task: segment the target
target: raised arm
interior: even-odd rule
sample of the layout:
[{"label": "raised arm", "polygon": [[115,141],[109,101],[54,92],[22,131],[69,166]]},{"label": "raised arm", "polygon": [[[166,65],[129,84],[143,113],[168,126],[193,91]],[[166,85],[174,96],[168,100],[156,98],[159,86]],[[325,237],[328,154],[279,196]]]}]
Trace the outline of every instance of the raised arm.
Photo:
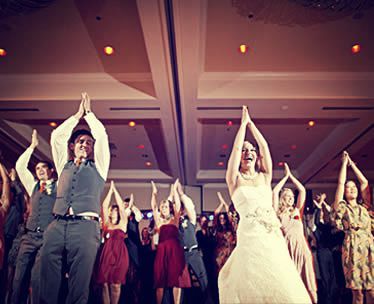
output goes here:
[{"label": "raised arm", "polygon": [[342,157],[342,165],[339,174],[338,183],[336,192],[335,196],[335,200],[333,206],[334,209],[337,210],[339,202],[343,200],[344,194],[344,188],[346,180],[347,173],[348,157],[348,153],[345,151],[344,150]]},{"label": "raised arm", "polygon": [[352,161],[349,155],[348,156],[348,166],[350,166],[359,181],[360,185],[360,189],[362,197],[366,205],[370,206],[371,204],[371,196],[369,184],[367,179],[359,169],[356,164]]},{"label": "raised arm", "polygon": [[267,142],[261,133],[250,118],[249,119],[248,127],[256,141],[259,147],[260,156],[262,156],[261,161],[261,167],[264,171],[264,174],[266,178],[267,183],[271,184],[272,176],[272,161],[270,152],[269,147]]},{"label": "raised arm", "polygon": [[179,218],[181,206],[181,203],[180,198],[178,192],[176,188],[177,188],[177,183],[179,183],[179,179],[177,179],[174,184],[173,188],[174,204],[174,208],[175,218],[179,224]]},{"label": "raised arm", "polygon": [[115,196],[119,211],[120,217],[120,224],[123,225],[123,229],[127,230],[128,217],[129,217],[131,213],[131,209],[133,205],[134,199],[134,197],[132,193],[130,195],[130,199],[128,207],[126,208],[123,200],[116,187],[114,187],[114,192]]},{"label": "raised arm", "polygon": [[306,190],[305,188],[297,178],[291,173],[290,174],[290,179],[296,187],[297,188],[299,193],[296,205],[296,209],[297,207],[302,215],[302,209],[304,208],[306,197]]},{"label": "raised arm", "polygon": [[226,182],[228,186],[230,194],[231,195],[235,189],[236,185],[237,177],[239,173],[240,162],[241,160],[242,150],[245,138],[246,128],[250,120],[246,106],[243,106],[242,110],[242,114],[241,123],[238,131],[235,138],[233,146],[228,163],[226,174]]},{"label": "raised arm", "polygon": [[180,198],[184,206],[184,208],[190,221],[193,225],[196,225],[196,218],[197,218],[194,204],[190,197],[185,194],[183,190],[183,188],[179,181],[178,182],[176,185],[177,190]]},{"label": "raised arm", "polygon": [[[214,213],[215,216],[219,214],[224,206],[224,204],[221,200],[219,203],[219,204],[215,210]],[[220,193],[221,192],[217,192],[218,197],[219,197]]]},{"label": "raised arm", "polygon": [[66,120],[60,125],[52,131],[51,136],[51,147],[53,159],[58,177],[60,175],[65,165],[69,158],[68,151],[68,142],[72,133],[73,129],[76,127],[84,113],[84,97],[82,93],[82,99],[77,113]]},{"label": "raised arm", "polygon": [[152,187],[151,202],[151,206],[156,227],[159,227],[160,222],[160,218],[157,203],[157,192],[158,194],[157,188],[154,182],[152,180],[151,182]]},{"label": "raised arm", "polygon": [[136,207],[134,203],[131,208],[131,210],[134,214],[135,215],[135,219],[138,223],[139,222],[142,220],[142,217],[143,219],[141,211],[137,208],[137,205]]},{"label": "raised arm", "polygon": [[1,162],[0,164],[0,175],[2,180],[2,184],[1,207],[0,209],[3,216],[6,214],[9,208],[10,204],[10,184],[8,175],[5,168]]},{"label": "raised arm", "polygon": [[279,194],[281,190],[284,186],[286,182],[290,176],[290,170],[287,163],[285,163],[284,166],[284,176],[277,184],[273,189],[272,193],[273,199],[273,207],[276,212],[278,211],[279,205]]},{"label": "raised arm", "polygon": [[35,179],[33,175],[28,169],[28,165],[35,148],[38,146],[38,142],[37,131],[34,129],[32,134],[31,143],[30,145],[25,151],[18,159],[15,166],[16,170],[21,182],[25,188],[29,196],[31,196],[36,183]]},{"label": "raised arm", "polygon": [[93,136],[95,140],[94,148],[95,158],[95,164],[98,171],[102,178],[106,181],[108,173],[110,162],[110,153],[108,136],[105,129],[104,125],[98,120],[91,110],[91,102],[89,97],[87,93],[83,93],[84,95],[84,106],[86,114],[84,118],[89,126]]},{"label": "raised arm", "polygon": [[102,208],[103,220],[104,225],[108,225],[109,221],[109,208],[111,199],[113,194],[114,188],[114,183],[115,182],[111,181],[110,187],[108,192],[102,204]]}]

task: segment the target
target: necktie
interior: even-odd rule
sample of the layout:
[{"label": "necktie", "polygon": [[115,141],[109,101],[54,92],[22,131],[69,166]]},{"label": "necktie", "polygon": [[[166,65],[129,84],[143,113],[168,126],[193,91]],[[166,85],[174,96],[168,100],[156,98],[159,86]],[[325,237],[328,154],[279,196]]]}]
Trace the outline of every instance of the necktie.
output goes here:
[{"label": "necktie", "polygon": [[41,181],[40,184],[40,189],[39,190],[41,193],[45,191],[46,187],[46,182],[45,181]]}]

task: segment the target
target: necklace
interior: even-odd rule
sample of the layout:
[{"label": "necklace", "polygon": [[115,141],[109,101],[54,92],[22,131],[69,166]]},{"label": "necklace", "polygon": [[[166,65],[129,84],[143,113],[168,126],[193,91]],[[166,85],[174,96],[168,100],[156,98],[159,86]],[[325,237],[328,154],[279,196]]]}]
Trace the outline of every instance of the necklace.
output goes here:
[{"label": "necklace", "polygon": [[256,172],[252,175],[246,173],[240,172],[240,173],[243,178],[243,179],[247,180],[251,180],[255,179],[255,178],[258,174],[258,172]]}]

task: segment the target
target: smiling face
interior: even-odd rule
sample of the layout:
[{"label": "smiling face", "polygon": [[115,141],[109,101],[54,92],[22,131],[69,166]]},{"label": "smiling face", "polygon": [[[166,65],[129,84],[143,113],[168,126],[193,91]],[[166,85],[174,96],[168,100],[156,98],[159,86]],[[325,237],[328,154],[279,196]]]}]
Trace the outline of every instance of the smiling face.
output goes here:
[{"label": "smiling face", "polygon": [[346,182],[344,190],[344,195],[347,201],[348,200],[352,200],[357,199],[358,195],[358,189],[355,183],[351,180]]},{"label": "smiling face", "polygon": [[93,153],[94,139],[90,136],[85,134],[85,135],[78,136],[75,140],[73,145],[74,145],[73,149],[74,157],[82,159],[86,159],[91,157],[92,151]]},{"label": "smiling face", "polygon": [[241,161],[241,167],[243,170],[247,170],[251,167],[253,167],[254,169],[257,159],[257,150],[255,146],[251,143],[247,141],[245,141],[242,148]]},{"label": "smiling face", "polygon": [[160,203],[160,207],[159,207],[161,215],[163,218],[167,218],[170,217],[171,212],[170,211],[170,205],[169,201],[165,200]]},{"label": "smiling face", "polygon": [[52,175],[54,170],[48,165],[48,163],[43,162],[39,162],[35,167],[35,172],[38,180],[45,181],[51,179]]},{"label": "smiling face", "polygon": [[292,207],[294,205],[295,199],[294,194],[292,190],[288,188],[285,188],[282,192],[280,199],[281,203],[285,206],[288,207]]}]

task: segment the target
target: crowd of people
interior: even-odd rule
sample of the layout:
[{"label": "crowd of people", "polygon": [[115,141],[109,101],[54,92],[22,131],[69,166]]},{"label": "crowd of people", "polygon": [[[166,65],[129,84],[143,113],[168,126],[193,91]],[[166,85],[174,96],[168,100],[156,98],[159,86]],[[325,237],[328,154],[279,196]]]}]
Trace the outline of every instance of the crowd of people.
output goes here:
[{"label": "crowd of people", "polygon": [[[0,163],[1,189],[0,220],[0,303],[213,303],[356,303],[374,303],[374,250],[373,233],[374,225],[369,183],[347,152],[343,152],[342,161],[335,198],[327,198],[323,192],[316,195],[311,210],[305,212],[306,189],[285,163],[283,178],[272,188],[272,160],[268,144],[249,116],[247,108],[243,106],[241,123],[233,145],[226,174],[226,181],[232,202],[226,202],[220,192],[216,193],[218,205],[212,221],[206,214],[197,215],[193,200],[187,195],[178,179],[172,184],[168,198],[159,199],[157,186],[154,182],[150,183],[152,218],[140,232],[139,223],[146,220],[137,206],[133,195],[121,196],[113,180],[104,200],[100,201],[108,173],[110,161],[109,141],[104,126],[91,110],[90,98],[83,92],[79,110],[51,133],[51,147],[54,164],[39,160],[33,173],[29,171],[28,164],[38,144],[38,133],[33,131],[30,145],[19,158],[14,169],[8,170]],[[352,168],[360,186],[347,179],[347,168]],[[90,129],[74,130],[81,118],[85,119]],[[247,128],[251,133],[257,144],[245,141]],[[289,179],[297,191],[284,186]]]}]

